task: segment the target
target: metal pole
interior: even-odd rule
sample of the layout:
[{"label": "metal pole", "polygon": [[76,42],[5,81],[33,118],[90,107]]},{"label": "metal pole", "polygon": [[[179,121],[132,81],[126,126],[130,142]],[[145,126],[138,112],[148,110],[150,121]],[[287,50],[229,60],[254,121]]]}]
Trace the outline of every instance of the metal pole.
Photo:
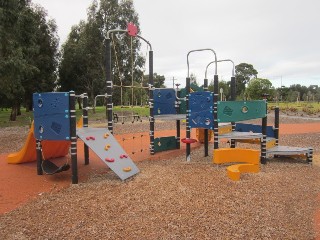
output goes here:
[{"label": "metal pole", "polygon": [[278,146],[279,142],[279,107],[277,106],[274,111],[275,111],[275,118],[274,129],[274,133],[276,141],[276,146]]},{"label": "metal pole", "polygon": [[263,137],[261,143],[261,162],[262,164],[266,164],[267,160],[267,152],[266,145],[267,129],[267,101],[266,97],[265,97],[266,111],[266,115],[263,119],[262,117],[262,133]]},{"label": "metal pole", "polygon": [[36,148],[37,164],[37,174],[39,175],[43,175],[42,164],[43,160],[42,153],[42,148],[41,141],[37,139],[36,140]]},{"label": "metal pole", "polygon": [[[88,97],[87,93],[84,93],[83,96],[83,127],[86,128],[88,127]],[[84,153],[85,161],[85,165],[88,165],[89,163],[89,150],[88,146],[84,143]]]},{"label": "metal pole", "polygon": [[219,148],[219,144],[218,127],[218,98],[219,94],[218,79],[218,75],[214,75],[214,97],[213,110],[214,128],[214,149],[218,149]]},{"label": "metal pole", "polygon": [[[188,76],[186,79],[186,138],[189,139],[190,139],[191,135],[191,130],[189,126],[189,117],[190,113],[189,106],[190,86],[190,79]],[[190,143],[186,143],[186,161],[188,161],[188,163],[191,159],[191,150]]]},{"label": "metal pole", "polygon": [[113,134],[113,120],[112,116],[113,112],[113,101],[112,97],[113,91],[112,87],[111,68],[111,39],[107,37],[106,42],[106,87],[107,85],[106,92],[106,110],[107,126],[109,131]]},{"label": "metal pole", "polygon": [[[204,154],[206,158],[209,154],[208,155],[209,144],[208,133],[208,129],[204,129],[204,150],[205,154]],[[204,91],[208,91],[208,80],[206,77],[204,80],[204,84],[203,89]]]},{"label": "metal pole", "polygon": [[[236,101],[236,83],[234,74],[234,70],[233,72],[233,76],[231,78],[231,101]],[[235,148],[236,144],[235,139],[231,139],[231,143],[230,146],[231,148]],[[235,131],[236,125],[236,123],[235,122],[231,122],[232,127],[232,131]]]},{"label": "metal pole", "polygon": [[[180,120],[176,120],[176,149],[180,149]],[[177,85],[177,91],[176,108],[176,113],[179,114],[180,112],[180,91]]]},{"label": "metal pole", "polygon": [[77,184],[78,182],[78,177],[77,158],[77,143],[76,126],[76,122],[75,103],[75,95],[74,91],[70,91],[69,94],[69,101],[70,121],[70,129],[71,149],[71,153],[72,173],[72,184]]},{"label": "metal pole", "polygon": [[154,116],[154,97],[153,95],[154,89],[153,68],[153,52],[151,49],[149,52],[149,103],[150,109],[149,107],[150,123],[150,130],[149,134],[150,138],[150,154],[153,155],[155,154],[154,149],[154,127],[155,123]]}]

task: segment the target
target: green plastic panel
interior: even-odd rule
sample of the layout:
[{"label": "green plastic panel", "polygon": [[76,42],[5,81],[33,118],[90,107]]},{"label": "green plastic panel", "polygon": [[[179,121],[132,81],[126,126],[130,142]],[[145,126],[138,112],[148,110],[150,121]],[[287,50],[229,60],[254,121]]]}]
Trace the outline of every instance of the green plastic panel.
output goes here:
[{"label": "green plastic panel", "polygon": [[218,122],[234,122],[247,120],[259,118],[262,118],[266,116],[266,108],[267,106],[265,101],[263,100],[258,100],[256,101],[219,101],[218,104]]},{"label": "green plastic panel", "polygon": [[164,151],[177,149],[177,141],[175,136],[168,136],[170,137],[165,137],[155,138],[154,141],[154,152],[159,152]]}]

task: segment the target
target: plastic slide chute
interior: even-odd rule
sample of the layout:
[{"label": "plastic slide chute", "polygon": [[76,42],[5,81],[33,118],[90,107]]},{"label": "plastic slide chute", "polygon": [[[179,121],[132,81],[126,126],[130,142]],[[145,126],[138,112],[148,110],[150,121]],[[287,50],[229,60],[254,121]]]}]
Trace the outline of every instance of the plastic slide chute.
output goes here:
[{"label": "plastic slide chute", "polygon": [[[32,125],[30,129],[26,140],[24,145],[20,151],[13,153],[9,154],[7,157],[7,162],[11,164],[15,164],[27,162],[31,162],[36,161],[36,140],[34,136],[34,125],[32,122]],[[45,158],[45,159],[56,158],[60,157],[65,156],[68,154],[70,145],[70,141],[49,141],[43,140],[42,143],[43,154]]]}]

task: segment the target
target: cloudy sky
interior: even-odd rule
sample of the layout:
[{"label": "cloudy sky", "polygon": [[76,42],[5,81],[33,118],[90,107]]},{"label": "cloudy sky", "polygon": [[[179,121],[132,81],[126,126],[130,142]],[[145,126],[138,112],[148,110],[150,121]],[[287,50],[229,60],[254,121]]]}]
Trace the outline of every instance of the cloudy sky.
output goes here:
[{"label": "cloudy sky", "polygon": [[[243,62],[252,64],[258,72],[258,77],[267,78],[277,87],[284,85],[299,84],[307,86],[314,84],[320,85],[320,19],[319,15],[320,1],[312,0],[209,0],[134,0],[134,5],[139,16],[141,35],[151,42],[154,52],[154,72],[166,76],[166,86],[172,86],[172,78],[183,85],[187,74],[187,53],[191,50],[205,48],[212,48],[217,54],[218,59],[232,59],[236,65]],[[32,0],[32,2],[40,4],[48,11],[48,15],[56,20],[61,43],[65,41],[72,25],[78,24],[81,19],[86,19],[86,10],[92,1],[88,0]],[[195,74],[199,83],[202,83],[206,65],[214,60],[212,52],[203,52],[190,55],[190,72]],[[232,67],[230,63],[220,63],[218,67],[218,74],[220,79],[229,80]],[[214,69],[212,65],[209,70],[208,79],[213,79]],[[148,46],[142,45],[141,51],[145,54]]]}]

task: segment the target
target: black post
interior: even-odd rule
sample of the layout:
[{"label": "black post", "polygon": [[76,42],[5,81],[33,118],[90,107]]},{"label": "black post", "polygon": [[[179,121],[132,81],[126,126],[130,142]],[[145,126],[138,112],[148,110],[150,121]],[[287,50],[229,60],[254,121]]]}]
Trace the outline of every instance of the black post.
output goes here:
[{"label": "black post", "polygon": [[106,40],[106,87],[107,85],[106,92],[106,113],[108,130],[113,134],[113,116],[112,118],[113,110],[113,101],[112,97],[113,93],[112,85],[111,70],[111,40],[112,39],[108,38]]},{"label": "black post", "polygon": [[[191,131],[189,125],[189,117],[190,113],[189,104],[190,86],[190,79],[188,76],[186,79],[186,138],[189,139],[190,139],[191,135]],[[190,143],[186,143],[186,160],[189,161],[191,160],[191,150]]]},{"label": "black post", "polygon": [[36,140],[36,148],[37,164],[37,174],[39,175],[43,175],[42,164],[43,160],[42,153],[42,148],[41,141],[37,139]]},{"label": "black post", "polygon": [[[180,149],[180,120],[176,120],[176,149]],[[177,98],[179,99],[176,99],[176,113],[179,114],[180,114],[180,91],[177,86]]]},{"label": "black post", "polygon": [[309,148],[309,153],[307,153],[307,161],[308,163],[312,163],[313,159],[313,148]]},{"label": "black post", "polygon": [[261,162],[262,164],[266,164],[267,160],[267,150],[266,145],[267,129],[267,100],[265,97],[266,111],[266,115],[263,119],[262,117],[262,133],[263,137],[261,143]]},{"label": "black post", "polygon": [[279,142],[279,107],[277,106],[274,111],[275,111],[275,118],[274,129],[274,133],[276,141],[276,146],[278,146]]},{"label": "black post", "polygon": [[[87,93],[84,93],[83,96],[83,127],[88,127],[88,97]],[[85,165],[88,165],[89,163],[89,150],[88,146],[84,143],[84,151]]]},{"label": "black post", "polygon": [[[231,101],[236,101],[236,83],[235,78],[233,75],[231,78]],[[235,139],[231,139],[231,143],[230,147],[234,149],[236,144]],[[232,127],[232,131],[235,131],[236,124],[235,122],[231,122]]]},{"label": "black post", "polygon": [[149,110],[150,119],[149,117],[150,125],[150,130],[149,134],[150,138],[150,154],[153,155],[155,154],[154,149],[154,127],[155,123],[154,116],[154,97],[153,95],[154,89],[153,68],[153,52],[151,49],[149,52],[149,106],[150,112]]},{"label": "black post", "polygon": [[75,103],[75,95],[74,91],[70,91],[69,94],[69,100],[70,120],[70,129],[71,149],[71,153],[72,173],[72,184],[77,184],[78,182],[78,177],[77,158],[77,143],[76,126],[76,122]]},{"label": "black post", "polygon": [[214,149],[218,149],[219,148],[219,144],[218,127],[218,98],[219,94],[218,79],[218,75],[214,75],[214,101],[213,99],[214,105],[213,111],[214,127]]},{"label": "black post", "polygon": [[[209,155],[208,152],[209,144],[208,133],[208,129],[204,129],[204,152],[205,152],[204,156],[207,157]],[[205,78],[204,80],[204,84],[203,89],[204,91],[208,91],[208,79]]]}]

